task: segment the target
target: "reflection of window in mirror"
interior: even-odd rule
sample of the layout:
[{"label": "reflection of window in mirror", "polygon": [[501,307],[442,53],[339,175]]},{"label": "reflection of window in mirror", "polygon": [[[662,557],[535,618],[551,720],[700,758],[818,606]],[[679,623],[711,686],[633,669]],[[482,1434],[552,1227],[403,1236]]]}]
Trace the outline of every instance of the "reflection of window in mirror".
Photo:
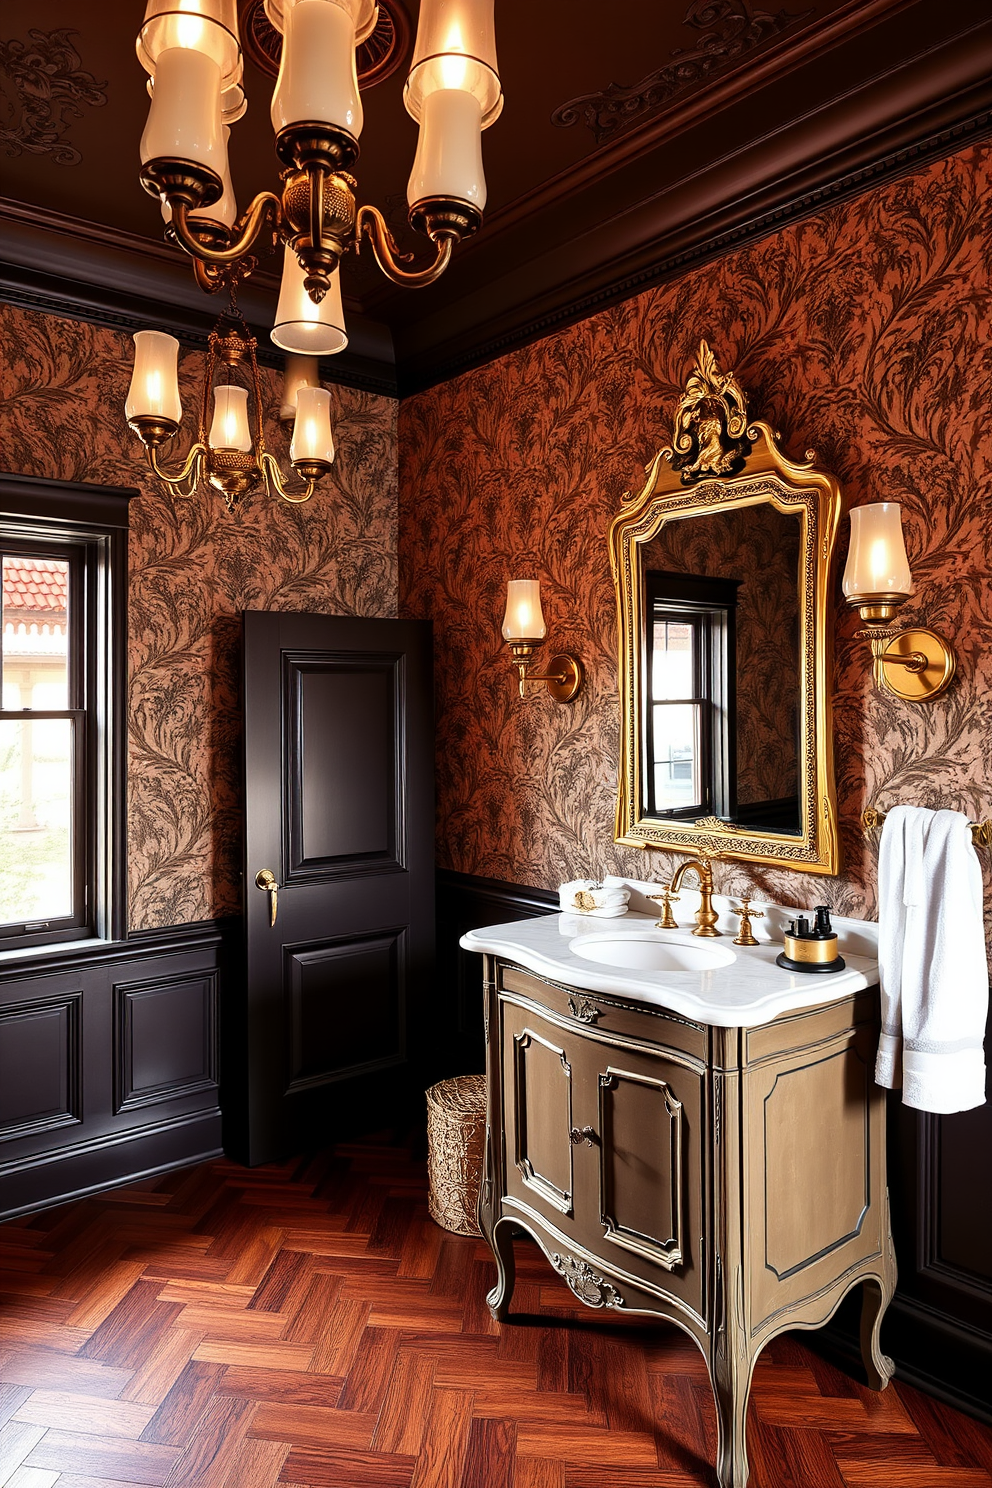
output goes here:
[{"label": "reflection of window in mirror", "polygon": [[647,657],[649,706],[647,718],[649,769],[646,773],[647,809],[650,816],[691,819],[710,814],[733,819],[736,808],[736,614],[738,582],[648,570],[645,575],[649,619]]}]

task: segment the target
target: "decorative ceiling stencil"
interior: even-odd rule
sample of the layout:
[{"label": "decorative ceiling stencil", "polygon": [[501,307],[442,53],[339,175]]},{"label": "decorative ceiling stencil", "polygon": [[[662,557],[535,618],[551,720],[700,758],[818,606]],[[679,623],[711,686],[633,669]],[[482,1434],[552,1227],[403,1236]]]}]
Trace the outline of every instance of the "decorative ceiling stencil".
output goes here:
[{"label": "decorative ceiling stencil", "polygon": [[82,60],[68,38],[79,35],[75,30],[59,29],[48,32],[30,28],[26,42],[16,38],[0,42],[0,142],[8,156],[49,154],[56,165],[78,166],[82,154],[65,138],[73,120],[83,117],[83,105],[98,107],[107,103],[107,82],[100,82],[80,65]]},{"label": "decorative ceiling stencil", "polygon": [[[410,34],[409,21],[398,0],[379,0],[378,20],[372,33],[357,51],[356,62],[359,85],[366,90],[392,75],[401,65],[409,48]],[[239,7],[240,32],[246,53],[260,70],[274,77],[278,75],[282,46],[282,36],[272,25],[265,12],[263,0],[240,0]]]},{"label": "decorative ceiling stencil", "polygon": [[794,14],[784,9],[774,12],[752,8],[745,0],[692,0],[682,23],[700,32],[698,41],[692,48],[677,48],[670,54],[671,60],[638,82],[630,85],[611,83],[601,91],[581,95],[558,107],[551,115],[551,123],[564,129],[580,123],[590,129],[599,145],[658,110],[676,96],[707,81],[714,73],[812,15],[816,6]]}]

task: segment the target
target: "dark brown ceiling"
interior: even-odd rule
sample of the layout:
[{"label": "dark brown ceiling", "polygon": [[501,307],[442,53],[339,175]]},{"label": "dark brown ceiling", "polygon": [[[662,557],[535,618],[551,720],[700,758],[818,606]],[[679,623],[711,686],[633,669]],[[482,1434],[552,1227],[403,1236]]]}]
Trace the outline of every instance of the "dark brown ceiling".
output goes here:
[{"label": "dark brown ceiling", "polygon": [[[900,166],[899,152],[952,148],[955,130],[987,130],[992,66],[992,20],[986,0],[822,0],[765,8],[738,0],[629,0],[612,8],[597,0],[497,0],[497,33],[506,107],[483,141],[489,196],[484,227],[437,286],[401,292],[384,280],[370,260],[349,261],[344,283],[352,333],[351,374],[388,377],[392,341],[403,386],[422,385],[642,282],[718,245],[721,235],[759,228],[766,213],[808,207],[812,195],[851,189],[866,173]],[[147,107],[144,76],[133,51],[141,4],[9,0],[0,27],[0,148],[4,161],[6,279],[12,295],[83,285],[82,300],[116,304],[122,317],[168,305],[179,319],[214,309],[196,290],[181,254],[163,245],[158,205],[137,185],[138,145]],[[402,107],[402,69],[365,93],[366,121],[358,169],[360,199],[376,203],[403,230],[405,190],[417,129]],[[231,161],[240,204],[275,182],[276,170],[268,112],[273,80],[247,63],[248,114],[232,128]],[[246,303],[260,325],[271,320],[274,277],[263,271]]]}]

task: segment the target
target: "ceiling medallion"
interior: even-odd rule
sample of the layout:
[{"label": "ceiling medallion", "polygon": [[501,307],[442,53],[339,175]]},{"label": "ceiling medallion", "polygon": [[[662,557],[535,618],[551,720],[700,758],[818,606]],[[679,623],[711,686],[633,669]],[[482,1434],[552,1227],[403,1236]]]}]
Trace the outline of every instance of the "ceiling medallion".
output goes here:
[{"label": "ceiling medallion", "polygon": [[[367,89],[383,81],[400,68],[409,49],[410,27],[406,14],[398,0],[379,0],[378,20],[372,33],[357,49],[356,62],[359,86]],[[275,78],[278,74],[282,49],[282,36],[269,21],[264,8],[264,0],[239,0],[239,19],[243,45],[251,61],[265,74]]]},{"label": "ceiling medallion", "polygon": [[559,106],[551,115],[552,124],[565,129],[582,122],[593,134],[597,144],[602,144],[634,124],[662,109],[673,97],[705,83],[727,64],[755,50],[766,41],[812,16],[813,7],[794,14],[784,9],[775,12],[754,8],[745,0],[691,0],[682,24],[695,29],[699,38],[691,48],[674,48],[667,63],[632,85],[609,83],[604,89],[576,97]]}]

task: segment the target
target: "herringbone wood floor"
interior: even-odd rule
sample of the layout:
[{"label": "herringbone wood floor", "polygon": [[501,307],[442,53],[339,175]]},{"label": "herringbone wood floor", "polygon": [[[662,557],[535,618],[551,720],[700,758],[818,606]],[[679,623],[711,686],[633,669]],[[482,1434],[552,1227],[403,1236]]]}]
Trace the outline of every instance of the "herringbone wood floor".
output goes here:
[{"label": "herringbone wood floor", "polygon": [[[580,1307],[530,1242],[518,1242],[517,1323],[493,1324],[483,1301],[495,1273],[484,1242],[446,1235],[426,1215],[424,1167],[401,1149],[354,1145],[316,1159],[250,1171],[219,1161],[0,1227],[0,1484],[5,1488],[273,1488],[655,1488],[709,1488],[715,1443],[713,1408],[703,1360],[680,1332],[631,1318],[609,1321]],[[771,1344],[757,1366],[748,1424],[754,1488],[992,1488],[992,1432],[901,1384],[878,1395],[856,1384],[789,1337]]]}]

